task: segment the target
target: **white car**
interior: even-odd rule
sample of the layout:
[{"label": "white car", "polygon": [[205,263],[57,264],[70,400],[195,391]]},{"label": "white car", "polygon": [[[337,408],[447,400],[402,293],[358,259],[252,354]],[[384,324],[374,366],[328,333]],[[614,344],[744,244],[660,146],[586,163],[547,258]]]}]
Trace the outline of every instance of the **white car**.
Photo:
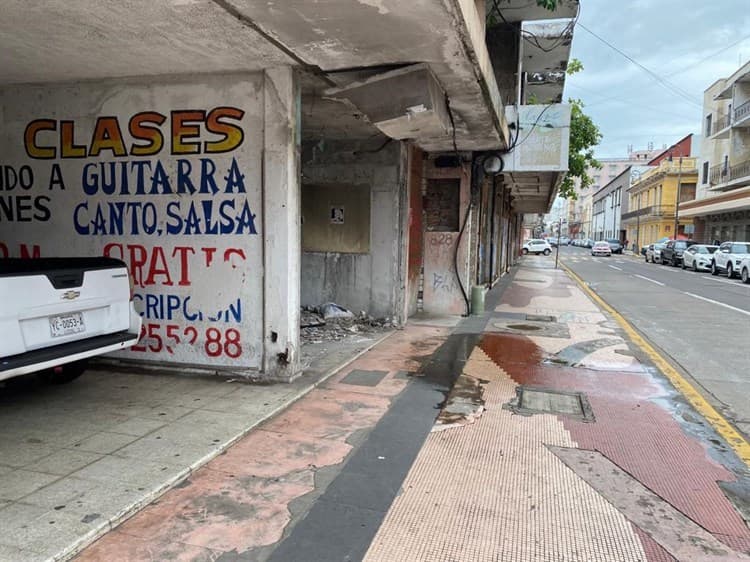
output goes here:
[{"label": "white car", "polygon": [[522,254],[527,255],[525,254],[533,253],[537,255],[541,254],[548,255],[551,253],[551,246],[546,240],[542,239],[532,239],[526,241],[522,247]]},{"label": "white car", "polygon": [[606,241],[598,241],[593,244],[591,251],[591,255],[594,256],[601,255],[610,257],[612,254],[612,250],[610,244]]},{"label": "white car", "polygon": [[750,284],[750,257],[743,259],[740,264],[740,277],[743,283]]},{"label": "white car", "polygon": [[133,285],[124,262],[110,258],[83,258],[0,259],[0,293],[3,297],[0,316],[0,381],[27,374],[40,372],[53,383],[70,382],[84,372],[88,358],[133,346],[139,339],[142,322],[133,305]]},{"label": "white car", "polygon": [[712,275],[717,275],[721,272],[725,272],[729,278],[733,278],[735,274],[740,272],[740,266],[743,259],[750,257],[750,242],[723,242],[714,253],[712,257],[711,271]]},{"label": "white car", "polygon": [[710,271],[713,253],[718,249],[718,246],[698,244],[694,244],[686,249],[683,253],[682,265],[682,269],[690,268],[694,271]]}]

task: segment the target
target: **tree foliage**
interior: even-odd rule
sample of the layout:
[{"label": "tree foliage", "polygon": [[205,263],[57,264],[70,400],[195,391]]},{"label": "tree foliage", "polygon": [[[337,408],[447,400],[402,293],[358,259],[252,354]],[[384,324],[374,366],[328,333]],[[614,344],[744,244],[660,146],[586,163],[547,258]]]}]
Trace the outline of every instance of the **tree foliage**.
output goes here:
[{"label": "tree foliage", "polygon": [[580,178],[580,189],[587,189],[594,181],[587,173],[588,168],[601,168],[601,164],[595,159],[593,147],[599,144],[602,137],[601,133],[590,117],[583,112],[583,103],[577,99],[570,99],[571,109],[570,138],[568,172],[560,187],[559,195],[564,198],[577,199],[575,178]]},{"label": "tree foliage", "polygon": [[537,5],[538,5],[550,11],[554,11],[557,8],[558,0],[537,0]]},{"label": "tree foliage", "polygon": [[[592,185],[593,179],[586,173],[589,168],[601,168],[601,164],[594,157],[594,148],[602,140],[602,135],[598,127],[589,116],[583,112],[584,103],[578,99],[568,99],[571,106],[570,140],[568,172],[559,189],[559,195],[564,198],[577,199],[575,178],[580,179],[580,189],[585,189]],[[583,70],[583,65],[580,60],[574,58],[570,60],[567,66],[567,74],[571,75]]]}]

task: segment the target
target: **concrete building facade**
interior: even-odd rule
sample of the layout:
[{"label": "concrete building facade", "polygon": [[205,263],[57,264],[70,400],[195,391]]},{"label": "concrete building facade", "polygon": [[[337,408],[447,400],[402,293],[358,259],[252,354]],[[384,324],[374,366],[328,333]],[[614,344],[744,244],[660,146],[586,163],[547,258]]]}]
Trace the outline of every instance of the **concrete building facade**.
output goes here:
[{"label": "concrete building facade", "polygon": [[[663,150],[650,148],[642,150],[633,150],[629,148],[627,158],[604,158],[598,159],[602,168],[587,168],[587,173],[593,180],[592,185],[585,189],[580,187],[580,182],[575,186],[579,198],[570,206],[568,219],[571,238],[594,239],[597,232],[604,232],[604,221],[602,216],[599,217],[599,224],[594,225],[594,195],[600,190],[617,178],[628,168],[634,166],[644,166]],[[600,210],[598,215],[602,215],[604,210]]]},{"label": "concrete building facade", "polygon": [[404,323],[414,313],[465,314],[470,286],[495,284],[517,258],[524,213],[547,213],[566,170],[570,110],[561,100],[572,30],[568,24],[540,24],[532,44],[520,30],[539,19],[560,18],[567,22],[577,14],[578,2],[565,0],[554,13],[518,0],[503,3],[508,12],[497,18],[498,5],[470,0],[437,0],[313,3],[296,0],[281,5],[243,1],[200,0],[196,2],[152,3],[135,8],[131,3],[70,1],[53,7],[3,2],[0,45],[6,55],[0,63],[0,145],[4,154],[0,200],[0,256],[110,255],[126,260],[136,283],[135,303],[145,323],[141,343],[119,359],[184,370],[194,368],[256,378],[289,380],[300,372],[299,306],[332,302]]},{"label": "concrete building facade", "polygon": [[746,63],[731,76],[718,80],[704,91],[703,113],[704,117],[703,128],[704,135],[700,153],[700,171],[696,200],[682,206],[680,214],[695,220],[695,239],[704,242],[725,241],[750,241],[750,63]]}]

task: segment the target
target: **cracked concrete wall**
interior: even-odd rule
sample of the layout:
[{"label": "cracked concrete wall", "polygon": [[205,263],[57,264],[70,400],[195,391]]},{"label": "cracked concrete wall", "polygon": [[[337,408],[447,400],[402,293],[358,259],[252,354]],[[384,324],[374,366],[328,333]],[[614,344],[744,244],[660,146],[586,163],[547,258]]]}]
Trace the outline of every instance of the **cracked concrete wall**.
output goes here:
[{"label": "cracked concrete wall", "polygon": [[384,140],[320,140],[303,143],[303,192],[306,185],[325,186],[349,185],[351,189],[370,189],[370,250],[363,253],[322,252],[305,251],[302,255],[301,305],[315,306],[325,302],[333,301],[357,313],[362,309],[375,317],[394,316],[399,317],[403,309],[403,291],[399,281],[402,255],[400,247],[404,242],[400,235],[402,190],[405,184],[400,142],[391,142],[375,153],[383,144]]}]

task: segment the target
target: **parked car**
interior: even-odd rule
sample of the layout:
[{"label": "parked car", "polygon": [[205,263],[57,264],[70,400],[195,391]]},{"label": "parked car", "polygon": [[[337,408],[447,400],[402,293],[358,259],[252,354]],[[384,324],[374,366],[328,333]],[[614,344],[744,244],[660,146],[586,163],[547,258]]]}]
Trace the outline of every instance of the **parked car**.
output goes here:
[{"label": "parked car", "polygon": [[533,253],[537,255],[541,254],[548,255],[551,253],[551,246],[546,240],[542,239],[533,239],[527,241],[522,248],[522,254]]},{"label": "parked car", "polygon": [[592,248],[594,244],[594,241],[591,239],[585,239],[583,245],[583,247],[588,248]]},{"label": "parked car", "polygon": [[686,249],[696,243],[694,240],[670,240],[665,246],[661,253],[662,264],[668,264],[674,267],[682,263],[683,258],[683,254]]},{"label": "parked car", "polygon": [[657,263],[662,263],[661,258],[661,252],[666,244],[661,243],[649,244],[646,254],[646,262]]},{"label": "parked car", "polygon": [[743,283],[750,284],[750,256],[749,258],[745,258],[741,261],[740,266],[740,277]]},{"label": "parked car", "polygon": [[723,242],[714,253],[712,257],[711,271],[712,275],[717,275],[721,272],[726,273],[729,278],[733,278],[735,274],[740,272],[740,266],[743,259],[750,256],[750,243],[746,242]]},{"label": "parked car", "polygon": [[612,253],[617,254],[622,254],[623,250],[623,246],[619,240],[617,239],[607,239],[606,241],[609,245]]},{"label": "parked car", "polygon": [[38,372],[54,383],[70,382],[85,371],[87,358],[132,346],[138,341],[142,322],[133,305],[132,282],[124,261],[101,257],[88,258],[0,259],[0,292],[3,296],[3,312],[0,318],[0,380]]},{"label": "parked car", "polygon": [[611,245],[606,241],[598,241],[593,244],[591,251],[591,256],[596,256],[601,255],[609,257],[612,255]]},{"label": "parked car", "polygon": [[683,253],[682,266],[683,269],[690,268],[694,271],[710,271],[711,267],[712,255],[718,248],[718,246],[698,244],[694,244],[687,248]]},{"label": "parked car", "polygon": [[557,247],[558,245],[558,238],[554,237],[549,237],[545,240],[549,243],[551,247]]},{"label": "parked car", "polygon": [[565,236],[564,236],[559,239],[559,244],[562,245],[569,245],[571,244],[571,240],[569,237]]}]

